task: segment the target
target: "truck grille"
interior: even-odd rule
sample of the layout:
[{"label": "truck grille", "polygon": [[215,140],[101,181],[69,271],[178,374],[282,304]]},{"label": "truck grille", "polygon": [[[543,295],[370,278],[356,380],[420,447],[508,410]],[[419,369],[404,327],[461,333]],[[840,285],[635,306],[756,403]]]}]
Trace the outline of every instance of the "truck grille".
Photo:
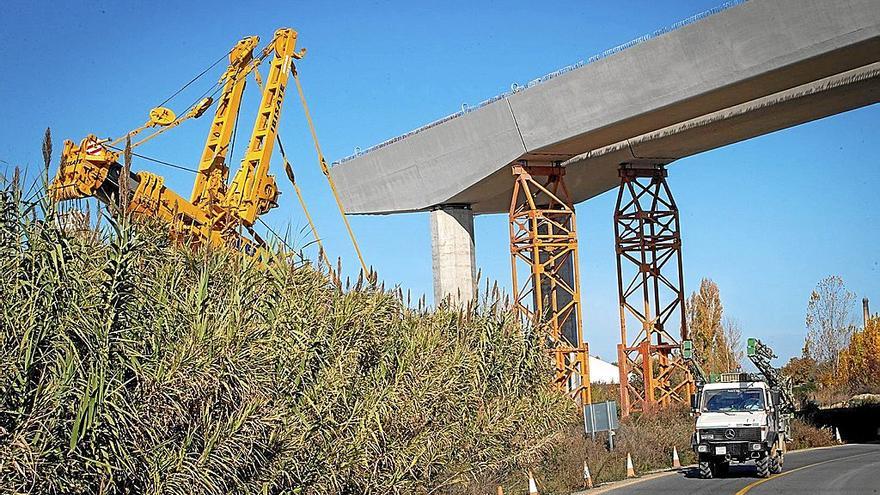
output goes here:
[{"label": "truck grille", "polygon": [[[751,427],[749,428],[721,428],[701,429],[700,434],[701,440],[724,441],[760,441],[761,437],[760,428]],[[729,431],[733,431],[733,436],[730,435]]]}]

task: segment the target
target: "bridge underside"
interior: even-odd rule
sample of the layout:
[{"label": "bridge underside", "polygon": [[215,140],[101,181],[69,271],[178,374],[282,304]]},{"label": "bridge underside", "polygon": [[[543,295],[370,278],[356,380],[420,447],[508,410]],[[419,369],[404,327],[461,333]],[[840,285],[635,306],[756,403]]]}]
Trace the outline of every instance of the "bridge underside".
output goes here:
[{"label": "bridge underside", "polygon": [[573,201],[579,202],[616,187],[616,165],[633,157],[655,158],[665,162],[880,101],[878,66],[880,59],[880,13],[875,0],[845,0],[831,5],[821,0],[752,0],[608,56],[337,165],[331,169],[347,211],[353,214],[376,214],[426,210],[445,203],[469,204],[474,214],[507,212],[513,187],[509,164],[525,159],[535,162],[569,161],[567,178]]},{"label": "bridge underside", "polygon": [[[636,160],[642,162],[651,161],[667,164],[675,160],[832,115],[880,102],[880,62],[866,66],[762,98],[660,129],[572,157],[563,163],[567,168],[567,179],[575,204],[617,187],[619,183],[618,165]],[[506,167],[450,199],[452,203],[470,204],[473,211],[478,214],[502,212],[509,206],[511,177],[510,170]]]}]

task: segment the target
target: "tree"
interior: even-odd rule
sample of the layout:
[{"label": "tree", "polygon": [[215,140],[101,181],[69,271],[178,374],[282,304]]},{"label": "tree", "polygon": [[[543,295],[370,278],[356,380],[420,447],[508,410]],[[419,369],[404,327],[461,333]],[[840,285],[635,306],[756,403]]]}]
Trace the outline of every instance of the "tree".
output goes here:
[{"label": "tree", "polygon": [[831,364],[835,370],[838,369],[840,352],[847,346],[854,328],[852,316],[852,310],[856,299],[855,294],[846,289],[842,278],[836,275],[832,275],[820,281],[811,293],[808,304],[805,321],[808,332],[805,351],[818,362],[824,364]]},{"label": "tree", "polygon": [[873,393],[880,392],[880,382],[878,378],[880,374],[880,317],[873,317],[867,321],[864,329],[853,333],[848,346],[840,352],[839,363],[839,371],[835,376],[839,387],[847,389],[852,393]]},{"label": "tree", "polygon": [[792,357],[786,365],[781,370],[783,374],[791,379],[795,396],[800,400],[802,405],[807,403],[817,388],[819,370],[816,362],[810,354],[809,350],[810,344],[808,338],[802,350],[802,357]]},{"label": "tree", "polygon": [[738,320],[730,317],[725,317],[723,325],[724,331],[724,335],[729,351],[729,356],[728,371],[736,371],[741,369],[745,353],[742,340],[742,333],[740,324]]},{"label": "tree", "polygon": [[739,368],[736,358],[731,350],[722,322],[723,310],[718,285],[710,279],[704,278],[701,282],[699,290],[690,296],[687,303],[687,322],[690,336],[694,344],[695,351],[705,371],[710,373],[728,372]]}]

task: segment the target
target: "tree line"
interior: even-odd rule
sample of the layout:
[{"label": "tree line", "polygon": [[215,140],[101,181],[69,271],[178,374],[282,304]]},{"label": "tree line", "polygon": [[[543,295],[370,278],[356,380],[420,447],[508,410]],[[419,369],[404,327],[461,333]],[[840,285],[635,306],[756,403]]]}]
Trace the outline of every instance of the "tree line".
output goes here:
[{"label": "tree line", "polygon": [[[801,355],[791,358],[782,371],[792,379],[796,394],[805,402],[827,403],[845,400],[854,395],[868,393],[880,393],[880,315],[872,316],[866,313],[863,319],[855,318],[856,294],[847,289],[843,279],[837,275],[831,275],[819,281],[808,297],[804,321],[806,333]],[[741,326],[737,320],[725,315],[718,285],[709,278],[704,278],[686,302],[686,321],[691,339],[704,371],[711,374],[740,371],[745,357]]]},{"label": "tree line", "polygon": [[856,394],[880,393],[880,320],[880,316],[867,314],[867,303],[860,327],[854,313],[857,296],[847,289],[841,276],[833,275],[822,279],[810,294],[805,319],[807,331],[801,356],[792,358],[783,371],[792,378],[796,392],[802,400],[823,403],[842,401]]}]

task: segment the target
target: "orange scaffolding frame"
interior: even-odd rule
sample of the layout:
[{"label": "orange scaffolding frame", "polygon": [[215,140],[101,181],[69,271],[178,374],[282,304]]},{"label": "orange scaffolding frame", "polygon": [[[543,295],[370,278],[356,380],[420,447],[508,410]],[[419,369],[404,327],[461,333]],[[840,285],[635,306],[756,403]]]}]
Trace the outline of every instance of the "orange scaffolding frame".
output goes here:
[{"label": "orange scaffolding frame", "polygon": [[[666,181],[667,173],[664,164],[648,163],[626,163],[619,167],[620,182],[615,213],[615,233],[620,313],[621,342],[618,346],[618,362],[620,373],[620,395],[622,416],[635,412],[647,412],[676,403],[686,403],[694,389],[694,383],[686,363],[681,356],[680,342],[669,332],[668,323],[678,323],[681,340],[688,339],[686,322],[678,209]],[[627,319],[635,319],[641,328],[638,334],[630,343],[627,337]]]},{"label": "orange scaffolding frame", "polygon": [[[572,397],[580,407],[591,402],[588,346],[583,340],[578,268],[578,250],[574,207],[563,179],[565,169],[558,164],[535,166],[522,162],[513,165],[514,186],[509,213],[512,277],[515,294],[515,308],[525,320],[547,330],[547,350],[555,366],[554,384]],[[517,276],[520,268],[529,275],[523,281]],[[536,177],[544,178],[543,183],[537,181]]]}]

